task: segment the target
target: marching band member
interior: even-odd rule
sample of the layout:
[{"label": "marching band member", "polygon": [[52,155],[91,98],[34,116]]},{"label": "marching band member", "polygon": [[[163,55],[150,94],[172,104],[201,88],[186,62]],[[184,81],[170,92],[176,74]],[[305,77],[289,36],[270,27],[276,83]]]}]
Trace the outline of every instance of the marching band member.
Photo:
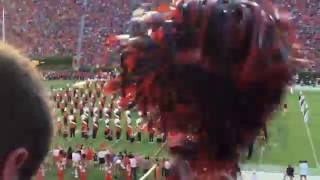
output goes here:
[{"label": "marching band member", "polygon": [[63,138],[67,138],[68,136],[68,130],[67,126],[64,126],[63,129]]},{"label": "marching band member", "polygon": [[115,108],[114,111],[114,115],[116,119],[120,119],[120,112],[118,108]]},{"label": "marching band member", "polygon": [[63,104],[65,104],[63,99],[59,104],[59,107],[62,114],[64,113],[64,111],[65,105]]},{"label": "marching band member", "polygon": [[126,123],[127,125],[126,134],[126,138],[129,142],[132,138],[132,132],[133,130],[131,122],[132,123],[130,116],[130,111],[126,111],[125,113],[126,115],[126,119],[127,123]]},{"label": "marching band member", "polygon": [[92,138],[95,139],[96,139],[97,134],[99,127],[98,121],[96,117],[95,116],[95,120],[93,122],[93,131]]},{"label": "marching band member", "polygon": [[64,126],[67,126],[68,124],[68,113],[66,108],[64,108],[63,113],[63,122]]},{"label": "marching band member", "polygon": [[116,139],[119,140],[121,135],[121,128],[120,119],[118,118],[117,117],[114,121],[115,126],[116,130]]},{"label": "marching band member", "polygon": [[140,144],[142,138],[142,134],[143,128],[141,124],[142,122],[142,118],[138,118],[136,121],[137,131],[137,140]]},{"label": "marching band member", "polygon": [[70,137],[75,137],[75,132],[77,124],[76,125],[75,119],[73,116],[70,120],[69,126],[70,128]]},{"label": "marching band member", "polygon": [[93,117],[94,115],[94,111],[93,106],[95,105],[91,102],[90,101],[89,106],[90,117]]},{"label": "marching band member", "polygon": [[110,122],[109,118],[106,118],[105,121],[105,130],[104,131],[105,139],[108,139],[110,142],[112,139],[112,133],[110,127]]},{"label": "marching band member", "polygon": [[93,109],[93,113],[94,117],[98,117],[99,113],[99,108],[98,107],[94,107]]},{"label": "marching band member", "polygon": [[108,115],[109,117],[108,111],[109,111],[108,107],[104,107],[103,110],[104,115],[107,116]]},{"label": "marching band member", "polygon": [[80,100],[79,107],[80,116],[84,114],[84,108],[82,102]]},{"label": "marching band member", "polygon": [[87,118],[86,118],[82,120],[81,126],[82,138],[86,138],[87,140],[88,136],[88,129],[89,131],[88,126]]},{"label": "marching band member", "polygon": [[60,116],[59,118],[58,116],[56,124],[57,130],[57,132],[58,136],[62,136],[62,124]]},{"label": "marching band member", "polygon": [[98,115],[99,119],[102,119],[103,117],[103,113],[104,115],[103,110],[103,105],[102,107],[101,102],[98,109]]}]

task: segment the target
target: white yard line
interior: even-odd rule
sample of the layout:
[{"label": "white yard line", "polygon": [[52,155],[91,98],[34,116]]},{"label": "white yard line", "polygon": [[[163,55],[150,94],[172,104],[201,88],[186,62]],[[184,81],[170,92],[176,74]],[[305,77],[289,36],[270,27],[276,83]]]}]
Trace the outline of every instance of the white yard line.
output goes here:
[{"label": "white yard line", "polygon": [[145,180],[155,169],[157,165],[156,164],[154,165],[150,168],[146,174],[143,175],[145,176],[143,176],[138,180]]},{"label": "white yard line", "polygon": [[305,125],[306,130],[307,134],[310,144],[314,158],[316,165],[317,169],[318,168],[320,167],[319,164],[318,158],[314,145],[311,134],[311,132],[307,123],[304,123]]}]

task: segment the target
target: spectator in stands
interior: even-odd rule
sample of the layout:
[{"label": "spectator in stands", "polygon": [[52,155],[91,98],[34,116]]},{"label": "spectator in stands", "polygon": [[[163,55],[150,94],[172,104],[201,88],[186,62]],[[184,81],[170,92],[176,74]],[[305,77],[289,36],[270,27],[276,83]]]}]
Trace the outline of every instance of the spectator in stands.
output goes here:
[{"label": "spectator in stands", "polygon": [[0,151],[0,179],[7,180],[22,179],[29,180],[35,174],[47,153],[49,146],[52,131],[51,126],[51,114],[48,107],[47,100],[45,96],[43,88],[40,83],[39,75],[33,67],[29,60],[19,54],[17,50],[5,44],[0,44],[0,73],[1,71],[0,81],[3,86],[0,90],[0,97],[1,101],[0,105],[1,123],[0,140],[1,144]]}]

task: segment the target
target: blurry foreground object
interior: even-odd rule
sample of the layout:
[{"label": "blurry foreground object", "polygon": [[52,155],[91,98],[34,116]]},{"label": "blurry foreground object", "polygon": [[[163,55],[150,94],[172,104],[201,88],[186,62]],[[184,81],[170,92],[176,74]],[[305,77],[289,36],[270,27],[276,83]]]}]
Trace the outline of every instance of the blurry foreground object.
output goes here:
[{"label": "blurry foreground object", "polygon": [[51,135],[51,114],[49,111],[43,88],[40,83],[39,75],[36,71],[32,62],[19,54],[15,49],[4,44],[0,44],[0,84],[1,82],[0,97],[1,101],[0,105],[1,123],[0,140],[1,144],[0,151],[0,179],[5,180],[12,180],[16,179],[23,180],[30,180],[32,176],[38,169],[41,163],[48,151]]},{"label": "blurry foreground object", "polygon": [[105,87],[105,93],[122,92],[122,105],[126,107],[136,104],[140,110],[147,114],[150,126],[159,124],[161,130],[169,134],[176,134],[168,138],[178,137],[169,144],[172,153],[176,155],[176,161],[171,179],[222,179],[228,177],[235,178],[240,150],[254,141],[260,129],[264,127],[269,116],[278,106],[284,93],[292,72],[291,46],[295,41],[293,32],[289,24],[287,14],[279,11],[266,1],[262,5],[252,1],[240,0],[229,1],[203,0],[175,1],[175,6],[171,13],[170,19],[162,18],[161,14],[155,18],[147,18],[147,23],[149,27],[148,33],[132,38],[127,47],[122,53],[122,74],[116,79]]}]

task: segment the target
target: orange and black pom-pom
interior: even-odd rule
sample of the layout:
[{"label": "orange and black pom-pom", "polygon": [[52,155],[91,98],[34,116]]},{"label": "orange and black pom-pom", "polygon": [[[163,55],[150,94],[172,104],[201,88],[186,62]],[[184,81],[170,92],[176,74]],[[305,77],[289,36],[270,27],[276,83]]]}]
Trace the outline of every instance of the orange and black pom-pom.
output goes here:
[{"label": "orange and black pom-pom", "polygon": [[280,102],[290,75],[290,65],[288,59],[290,51],[289,45],[291,41],[287,24],[273,7],[258,4],[254,2],[242,0],[233,3],[216,1],[189,1],[176,8],[174,14],[180,17],[173,18],[172,28],[167,29],[161,26],[153,31],[161,33],[161,37],[155,40],[150,36],[142,36],[138,37],[130,43],[122,60],[122,95],[126,104],[130,101],[134,102],[141,110],[153,114],[152,119],[160,119],[161,128],[167,132],[178,132],[184,134],[186,138],[177,146],[172,147],[173,151],[185,158],[190,157],[191,166],[195,169],[213,165],[218,168],[224,168],[237,162],[239,155],[239,149],[252,142],[260,129],[264,127],[269,116]]}]

